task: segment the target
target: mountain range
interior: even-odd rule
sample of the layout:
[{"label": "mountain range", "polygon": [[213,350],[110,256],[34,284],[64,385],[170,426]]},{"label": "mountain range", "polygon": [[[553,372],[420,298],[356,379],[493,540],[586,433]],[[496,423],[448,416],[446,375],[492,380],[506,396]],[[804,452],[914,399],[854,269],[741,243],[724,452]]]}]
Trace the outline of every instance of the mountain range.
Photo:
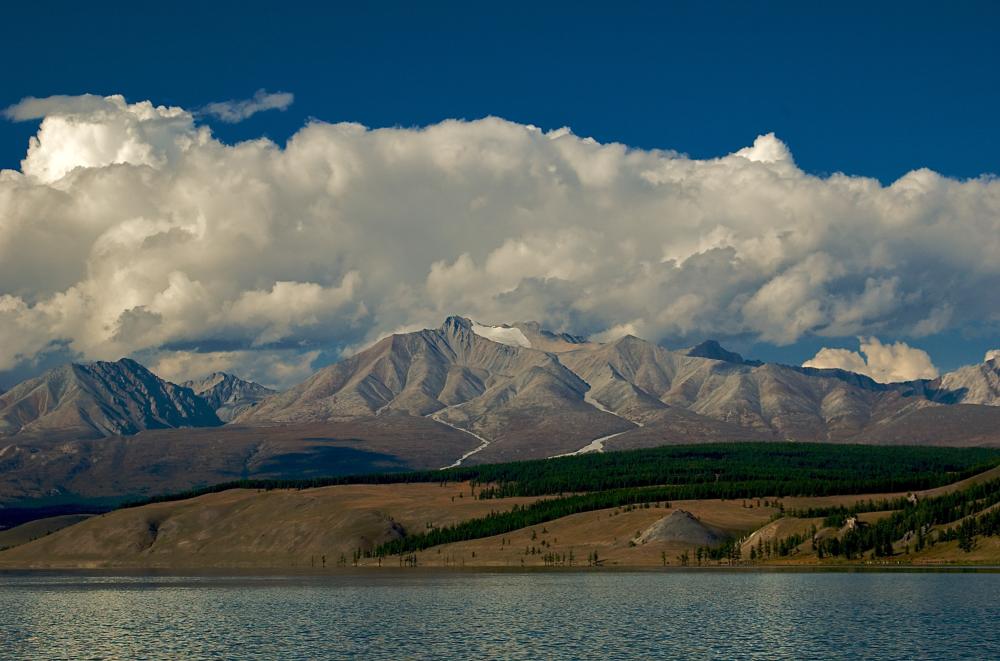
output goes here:
[{"label": "mountain range", "polygon": [[665,434],[675,422],[697,436],[755,436],[804,441],[849,441],[925,409],[971,405],[1000,406],[1000,367],[996,358],[949,373],[937,379],[885,384],[851,372],[805,368],[750,361],[710,340],[686,350],[672,351],[630,335],[609,343],[594,343],[575,336],[550,332],[533,322],[488,327],[461,317],[449,317],[440,328],[391,335],[345,360],[321,369],[303,383],[282,393],[220,371],[179,385],[161,379],[134,360],[63,365],[0,394],[0,435],[62,431],[104,436],[133,434],[146,429],[214,426],[225,423],[252,426],[353,421],[382,416],[422,416],[474,434],[487,444],[475,461],[524,455],[543,456],[578,450],[597,438],[653,427]]},{"label": "mountain range", "polygon": [[21,383],[0,396],[0,436],[22,433],[74,433],[86,436],[130,435],[146,429],[212,426],[222,424],[208,403],[190,389],[162,380],[134,360],[124,359],[116,362],[97,362],[85,364],[67,364]]},{"label": "mountain range", "polygon": [[630,335],[609,343],[593,343],[574,336],[550,333],[531,323],[487,327],[460,317],[449,317],[440,328],[393,335],[346,360],[323,369],[298,386],[270,398],[237,417],[235,422],[250,425],[352,420],[389,415],[426,416],[476,435],[483,447],[465,461],[480,462],[546,456],[576,452],[603,438],[599,447],[624,447],[682,441],[774,439],[845,442],[850,441],[898,442],[897,436],[919,420],[930,421],[942,443],[1000,441],[1000,429],[984,429],[979,417],[1000,421],[1000,409],[972,412],[970,405],[1000,405],[997,360],[965,368],[935,380],[884,384],[851,372],[805,368],[749,361],[711,341],[675,352]]},{"label": "mountain range", "polygon": [[0,391],[0,437],[18,434],[50,434],[96,437],[135,434],[144,430],[218,426],[249,410],[276,391],[222,372],[215,372],[203,378],[178,385],[160,378],[136,361],[127,358],[114,362],[70,363],[23,382],[5,392]]},{"label": "mountain range", "polygon": [[[1000,358],[962,368],[936,379],[884,384],[851,372],[798,367],[748,360],[711,340],[685,350],[670,350],[630,335],[605,344],[546,330],[534,322],[490,326],[451,316],[438,328],[391,335],[354,355],[322,369],[298,385],[281,393],[222,372],[179,385],[164,381],[133,360],[64,365],[0,394],[0,473],[17,468],[9,459],[18,452],[59,458],[60,470],[78,477],[94,467],[90,463],[74,464],[66,459],[66,441],[103,438],[133,448],[123,439],[135,434],[152,439],[134,470],[168,472],[155,457],[170,456],[180,477],[184,466],[200,461],[201,482],[225,476],[260,474],[266,457],[273,473],[294,474],[322,454],[325,469],[338,471],[331,457],[349,447],[393,469],[522,459],[687,442],[771,440],[964,445],[1000,443]],[[225,460],[199,456],[193,440],[210,433]],[[172,428],[220,428],[220,432],[170,432]],[[45,486],[58,490],[61,479],[46,477]],[[106,452],[91,443],[89,453]]]}]

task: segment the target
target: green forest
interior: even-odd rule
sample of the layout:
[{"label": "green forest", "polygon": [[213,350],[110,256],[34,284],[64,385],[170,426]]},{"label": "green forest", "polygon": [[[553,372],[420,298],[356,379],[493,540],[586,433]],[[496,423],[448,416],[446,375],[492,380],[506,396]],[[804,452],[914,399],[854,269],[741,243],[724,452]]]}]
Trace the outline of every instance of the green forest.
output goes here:
[{"label": "green forest", "polygon": [[[929,544],[958,539],[960,548],[967,551],[972,549],[976,535],[990,536],[1000,534],[1000,511],[992,507],[1000,502],[1000,480],[992,480],[941,496],[905,503],[894,513],[869,525],[859,525],[840,536],[819,541],[815,547],[820,557],[841,557],[851,560],[869,551],[879,558],[895,555],[894,542],[906,538],[914,550],[921,551]],[[824,521],[824,526],[841,527],[847,521],[843,512],[830,514]],[[961,520],[959,524],[929,534],[931,527],[951,523]]]},{"label": "green forest", "polygon": [[926,489],[947,484],[1000,464],[1000,449],[846,445],[779,442],[775,443],[723,443],[683,445],[427,471],[383,473],[298,480],[272,479],[249,479],[234,481],[128,503],[124,507],[184,499],[231,489],[302,489],[351,484],[450,483],[470,481],[481,499],[506,497],[575,494],[668,485],[675,488],[669,498],[821,495]]},{"label": "green forest", "polygon": [[[617,507],[645,507],[674,500],[755,498],[914,491],[949,484],[1000,465],[1000,449],[815,444],[782,442],[697,444],[435,470],[371,474],[299,480],[259,479],[240,480],[130,503],[122,507],[189,498],[230,489],[304,489],[351,484],[452,483],[471,482],[473,492],[482,500],[519,496],[556,496],[525,505],[499,508],[487,516],[409,534],[366,551],[369,556],[405,555],[443,544],[502,534],[577,513]],[[849,508],[835,507],[783,513],[790,516],[825,517],[827,526],[838,526],[858,512],[898,510],[896,514],[871,526],[860,527],[837,539],[824,540],[818,550],[822,555],[854,558],[867,551],[891,553],[892,540],[916,530],[915,544],[926,543],[920,531],[930,525],[953,521],[982,509],[983,503],[1000,503],[1000,481],[914,504],[902,499],[861,502]],[[937,539],[974,537],[979,534],[995,534],[1000,517],[996,513],[968,519],[959,527],[938,534]],[[734,558],[734,542],[702,551],[702,559]],[[775,549],[786,552],[804,541],[796,538]]]}]

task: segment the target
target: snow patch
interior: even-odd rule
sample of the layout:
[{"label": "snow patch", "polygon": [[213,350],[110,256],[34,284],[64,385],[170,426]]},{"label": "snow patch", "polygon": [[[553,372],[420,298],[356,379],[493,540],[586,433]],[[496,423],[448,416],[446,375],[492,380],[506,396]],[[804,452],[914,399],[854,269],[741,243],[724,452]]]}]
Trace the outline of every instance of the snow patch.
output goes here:
[{"label": "snow patch", "polygon": [[577,451],[561,454],[553,455],[548,458],[555,458],[580,455],[595,452],[600,453],[604,453],[604,443],[609,440],[627,432],[625,431],[615,433],[595,439]]},{"label": "snow patch", "polygon": [[428,417],[447,426],[470,435],[479,440],[481,444],[475,448],[463,454],[460,458],[450,465],[443,466],[440,470],[457,467],[469,457],[480,452],[490,445],[490,441],[487,439],[467,429],[462,428],[438,417],[440,413],[442,413],[447,409],[442,410]]},{"label": "snow patch", "polygon": [[424,417],[428,417],[437,422],[474,437],[480,441],[480,445],[473,449],[465,453],[457,460],[454,463],[441,467],[440,470],[457,467],[469,457],[480,452],[490,445],[489,440],[467,429],[460,427],[441,418],[448,410],[461,405],[460,403],[455,405],[448,406]]},{"label": "snow patch", "polygon": [[644,426],[643,422],[634,421],[611,410],[606,407],[597,400],[592,397],[592,391],[587,391],[584,396],[584,401],[602,412],[610,414],[627,421],[640,427]]},{"label": "snow patch", "polygon": [[475,334],[495,342],[511,346],[517,346],[527,348],[531,348],[531,343],[521,330],[513,327],[499,326],[485,326],[472,321],[472,329]]}]

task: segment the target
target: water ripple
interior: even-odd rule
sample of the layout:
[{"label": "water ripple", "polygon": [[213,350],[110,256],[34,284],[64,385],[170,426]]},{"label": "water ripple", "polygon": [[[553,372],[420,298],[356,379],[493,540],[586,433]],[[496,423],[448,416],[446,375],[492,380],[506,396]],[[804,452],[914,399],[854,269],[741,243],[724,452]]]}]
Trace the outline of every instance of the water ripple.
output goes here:
[{"label": "water ripple", "polygon": [[839,658],[891,660],[1000,658],[999,574],[819,573],[425,573],[413,572],[312,577],[172,577],[0,574],[0,656],[12,659],[303,659],[339,658],[392,659],[474,658],[479,659],[834,659]]}]

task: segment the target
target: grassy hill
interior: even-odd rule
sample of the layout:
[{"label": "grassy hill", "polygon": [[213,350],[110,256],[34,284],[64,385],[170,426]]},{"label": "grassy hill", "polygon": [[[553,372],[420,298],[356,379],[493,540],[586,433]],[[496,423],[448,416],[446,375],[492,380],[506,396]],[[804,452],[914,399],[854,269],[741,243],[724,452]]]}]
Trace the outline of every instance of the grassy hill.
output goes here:
[{"label": "grassy hill", "polygon": [[[0,553],[0,567],[225,567],[322,568],[414,564],[421,566],[645,566],[715,564],[837,564],[866,562],[996,562],[1000,484],[1000,454],[997,450],[780,444],[689,446],[425,472],[380,474],[301,481],[246,481],[132,506],[94,517]],[[703,547],[674,537],[662,542],[642,533],[680,509],[701,527],[717,532],[721,543]]]}]

